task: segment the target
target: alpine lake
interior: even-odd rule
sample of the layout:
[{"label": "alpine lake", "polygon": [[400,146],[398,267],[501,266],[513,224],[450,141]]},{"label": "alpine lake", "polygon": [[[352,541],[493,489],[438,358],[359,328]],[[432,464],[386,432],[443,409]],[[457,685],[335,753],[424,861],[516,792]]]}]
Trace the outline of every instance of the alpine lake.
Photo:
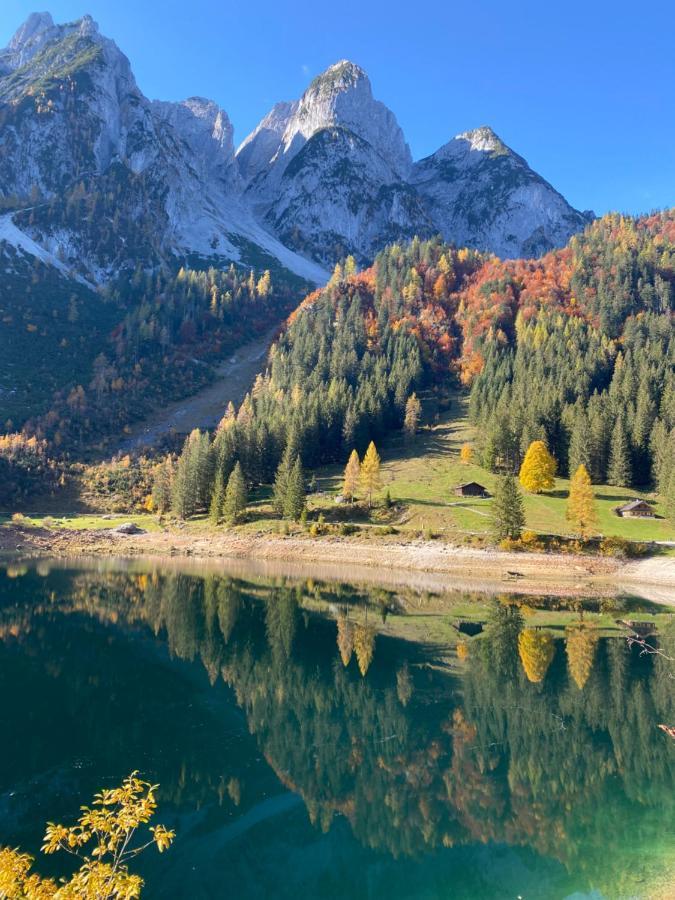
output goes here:
[{"label": "alpine lake", "polygon": [[[568,601],[500,594],[349,583],[353,572],[338,579],[261,575],[244,567],[205,572],[161,562],[111,561],[73,563],[45,561],[0,566],[0,845],[18,846],[34,855],[40,874],[68,874],[69,860],[39,853],[46,821],[71,823],[99,789],[118,785],[132,770],[159,786],[156,821],[177,830],[173,847],[161,856],[152,847],[136,860],[147,898],[311,898],[315,900],[455,900],[675,897],[675,742],[657,726],[675,721],[675,609],[628,596]],[[630,643],[615,624],[634,622],[656,654]]]}]

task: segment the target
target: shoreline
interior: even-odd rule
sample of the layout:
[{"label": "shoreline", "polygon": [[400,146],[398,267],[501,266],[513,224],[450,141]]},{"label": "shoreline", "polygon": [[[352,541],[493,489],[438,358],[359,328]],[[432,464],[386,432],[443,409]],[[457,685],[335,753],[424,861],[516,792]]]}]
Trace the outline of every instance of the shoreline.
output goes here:
[{"label": "shoreline", "polygon": [[269,574],[414,586],[431,590],[462,588],[480,591],[559,596],[599,596],[626,593],[659,603],[675,603],[675,559],[654,557],[636,561],[582,555],[517,552],[460,547],[436,541],[370,542],[332,536],[320,538],[269,535],[189,534],[179,531],[148,532],[136,535],[124,535],[108,530],[54,530],[9,526],[0,530],[0,556],[13,560],[43,557],[61,560],[81,558],[145,558],[166,564],[167,560],[201,570],[225,566],[262,575]]}]

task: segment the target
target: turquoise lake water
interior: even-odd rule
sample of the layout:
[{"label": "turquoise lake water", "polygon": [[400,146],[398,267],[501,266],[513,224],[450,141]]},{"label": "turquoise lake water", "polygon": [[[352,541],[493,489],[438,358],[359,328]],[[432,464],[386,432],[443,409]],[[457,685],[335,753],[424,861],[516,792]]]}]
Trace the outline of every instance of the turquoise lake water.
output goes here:
[{"label": "turquoise lake water", "polygon": [[[674,666],[661,657],[641,655],[621,638],[601,638],[584,649],[573,673],[563,630],[549,658],[529,663],[531,680],[519,652],[518,634],[526,624],[513,604],[482,598],[486,619],[482,635],[468,638],[469,658],[459,665],[434,645],[408,641],[382,623],[399,612],[397,591],[317,581],[189,575],[157,568],[139,571],[62,568],[42,565],[0,572],[0,842],[38,853],[46,820],[69,822],[100,787],[114,785],[133,769],[160,786],[157,820],[177,829],[176,843],[164,856],[148,850],[139,868],[146,881],[145,898],[294,898],[388,900],[465,898],[668,897],[669,878],[675,870],[675,744],[655,726],[675,720]],[[38,858],[37,869],[58,874],[58,857]],[[343,642],[338,648],[336,618],[342,622]]]}]

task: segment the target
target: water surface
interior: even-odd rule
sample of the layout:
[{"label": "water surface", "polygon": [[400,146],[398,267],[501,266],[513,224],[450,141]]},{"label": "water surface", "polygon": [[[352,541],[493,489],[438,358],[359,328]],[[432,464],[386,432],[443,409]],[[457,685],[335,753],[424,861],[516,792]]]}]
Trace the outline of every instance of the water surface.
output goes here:
[{"label": "water surface", "polygon": [[[147,898],[252,898],[485,898],[644,897],[669,896],[669,877],[675,870],[675,744],[657,729],[658,722],[675,722],[673,666],[661,657],[641,654],[619,638],[581,641],[559,627],[551,654],[523,656],[518,637],[529,620],[513,599],[449,595],[444,628],[481,622],[484,633],[464,639],[469,657],[462,663],[439,640],[438,620],[425,642],[412,626],[430,605],[428,596],[334,582],[195,575],[155,568],[144,571],[69,569],[42,564],[0,572],[0,841],[37,853],[46,820],[69,821],[94,792],[136,769],[161,785],[159,820],[176,828],[179,837],[169,854],[144,856]],[[645,603],[617,602],[617,616],[647,619]],[[582,632],[602,604],[588,602]],[[40,858],[41,872],[56,863]]]}]

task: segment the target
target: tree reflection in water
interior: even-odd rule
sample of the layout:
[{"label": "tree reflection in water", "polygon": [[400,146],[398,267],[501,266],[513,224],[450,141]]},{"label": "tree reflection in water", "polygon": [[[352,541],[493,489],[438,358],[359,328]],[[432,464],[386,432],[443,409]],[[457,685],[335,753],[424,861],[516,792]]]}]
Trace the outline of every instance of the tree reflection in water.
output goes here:
[{"label": "tree reflection in water", "polygon": [[[140,574],[59,571],[41,579],[31,570],[18,579],[0,578],[0,688],[5,699],[0,789],[28,792],[31,779],[58,763],[58,749],[91,759],[94,783],[125,769],[130,749],[145,756],[131,764],[161,783],[161,800],[182,813],[202,809],[208,822],[217,806],[235,820],[275,790],[272,776],[301,797],[313,825],[325,834],[340,817],[362,846],[401,860],[451,848],[486,844],[524,847],[562,864],[583,887],[596,886],[617,897],[657,863],[674,816],[674,745],[655,726],[675,720],[673,681],[666,659],[632,652],[625,640],[601,637],[588,621],[569,626],[562,640],[528,626],[517,603],[494,601],[483,634],[470,640],[461,676],[429,659],[428,649],[377,632],[378,610],[396,608],[396,598],[334,584],[248,582],[217,576],[198,577],[157,571]],[[184,673],[158,654],[157,644],[167,647],[171,658],[203,665],[212,688],[198,690]],[[236,731],[241,709],[252,738]],[[260,751],[267,765],[253,763]],[[227,738],[237,732],[236,748]]]}]

